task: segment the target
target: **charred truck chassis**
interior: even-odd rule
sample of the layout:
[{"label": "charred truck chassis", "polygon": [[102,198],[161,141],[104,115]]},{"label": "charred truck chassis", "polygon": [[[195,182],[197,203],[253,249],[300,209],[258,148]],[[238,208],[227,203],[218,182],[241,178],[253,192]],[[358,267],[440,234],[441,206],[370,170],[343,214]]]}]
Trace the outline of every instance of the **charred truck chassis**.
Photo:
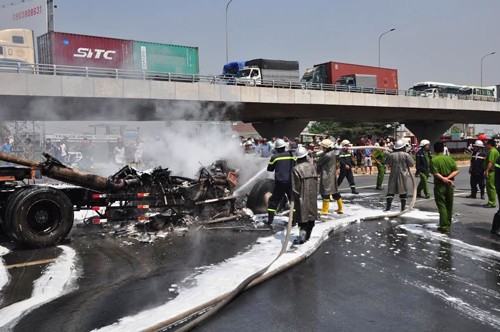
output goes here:
[{"label": "charred truck chassis", "polygon": [[[232,193],[237,182],[237,174],[228,168],[224,161],[218,161],[211,165],[209,169],[201,168],[198,179],[172,176],[170,170],[159,167],[146,172],[139,172],[128,166],[108,178],[71,169],[45,153],[47,160],[41,163],[0,152],[0,160],[21,165],[25,167],[0,167],[0,199],[1,225],[6,234],[13,240],[29,247],[43,247],[55,245],[67,236],[73,225],[74,211],[85,210],[92,210],[100,215],[94,222],[118,222],[133,221],[148,222],[153,227],[159,228],[166,223],[177,221],[187,214],[200,216],[207,219],[223,211],[233,213],[235,208],[235,198]],[[41,174],[72,185],[53,186],[38,184],[26,184],[27,181],[42,177]]]}]

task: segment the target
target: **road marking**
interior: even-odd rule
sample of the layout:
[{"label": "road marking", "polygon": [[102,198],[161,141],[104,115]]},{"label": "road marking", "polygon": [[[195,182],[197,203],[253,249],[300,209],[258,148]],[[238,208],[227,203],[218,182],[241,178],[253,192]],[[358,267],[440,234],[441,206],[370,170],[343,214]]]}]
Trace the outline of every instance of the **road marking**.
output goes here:
[{"label": "road marking", "polygon": [[6,269],[16,268],[33,266],[38,265],[42,265],[51,263],[55,261],[57,259],[44,259],[46,260],[41,260],[29,262],[14,264],[5,266]]}]

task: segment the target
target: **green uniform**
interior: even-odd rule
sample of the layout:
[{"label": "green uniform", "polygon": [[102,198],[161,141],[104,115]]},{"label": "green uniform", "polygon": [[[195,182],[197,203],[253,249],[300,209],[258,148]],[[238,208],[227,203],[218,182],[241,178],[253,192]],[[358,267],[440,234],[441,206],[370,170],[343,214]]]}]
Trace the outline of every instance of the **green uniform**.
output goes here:
[{"label": "green uniform", "polygon": [[495,164],[497,159],[500,155],[499,151],[493,146],[488,152],[484,162],[484,169],[486,169],[489,162],[491,162],[493,165],[488,174],[486,180],[486,190],[488,197],[488,206],[495,207],[496,205],[496,200],[495,177]]},{"label": "green uniform", "polygon": [[384,178],[385,170],[385,162],[386,156],[385,151],[376,149],[373,154],[374,159],[379,162],[377,163],[376,164],[377,170],[377,174],[376,187],[379,188],[381,187]]},{"label": "green uniform", "polygon": [[443,182],[434,174],[438,173],[445,177],[446,177],[453,172],[458,170],[456,162],[450,157],[440,154],[432,158],[431,163],[431,171],[434,176],[434,197],[439,213],[440,224],[439,229],[445,232],[450,232],[453,209],[454,187]]}]

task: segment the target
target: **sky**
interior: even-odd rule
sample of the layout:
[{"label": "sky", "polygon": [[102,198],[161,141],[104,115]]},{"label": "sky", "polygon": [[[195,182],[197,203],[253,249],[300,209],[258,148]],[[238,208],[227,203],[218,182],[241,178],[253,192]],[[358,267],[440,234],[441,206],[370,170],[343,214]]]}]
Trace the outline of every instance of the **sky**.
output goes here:
[{"label": "sky", "polygon": [[[315,0],[302,1],[292,0],[234,0],[229,4],[228,17],[228,44],[230,61],[245,60],[260,58],[299,60],[301,74],[309,67],[322,62],[335,61],[377,66],[378,62],[378,42],[380,34],[392,28],[397,29],[383,36],[381,42],[381,66],[399,69],[399,89],[409,89],[415,82],[434,81],[468,85],[480,85],[482,57],[494,51],[499,53],[483,59],[483,85],[500,84],[500,19],[500,0],[428,0],[412,1],[390,0],[363,0],[349,1]],[[57,7],[55,11],[55,31],[194,46],[199,47],[200,63],[200,73],[210,75],[220,73],[226,61],[225,42],[225,11],[228,0],[146,0],[142,1],[96,0],[75,1],[67,0],[53,0]],[[12,3],[21,0],[0,0],[0,4]]]},{"label": "sky", "polygon": [[[440,81],[461,84],[480,85],[481,57],[495,50],[499,53],[485,59],[483,63],[483,85],[500,84],[500,21],[497,16],[500,11],[500,0],[430,0],[412,1],[390,0],[368,0],[346,1],[318,0],[299,1],[295,0],[233,0],[229,6],[228,15],[228,36],[229,60],[246,60],[260,58],[299,60],[301,72],[315,64],[330,61],[345,62],[377,66],[378,62],[378,41],[380,34],[392,28],[397,30],[383,36],[381,42],[381,66],[399,69],[400,89],[407,89],[414,83],[424,81]],[[105,1],[89,0],[83,1],[55,0],[55,30],[59,31],[194,46],[200,47],[200,73],[205,74],[219,74],[225,62],[225,10],[228,0],[183,0]]]}]

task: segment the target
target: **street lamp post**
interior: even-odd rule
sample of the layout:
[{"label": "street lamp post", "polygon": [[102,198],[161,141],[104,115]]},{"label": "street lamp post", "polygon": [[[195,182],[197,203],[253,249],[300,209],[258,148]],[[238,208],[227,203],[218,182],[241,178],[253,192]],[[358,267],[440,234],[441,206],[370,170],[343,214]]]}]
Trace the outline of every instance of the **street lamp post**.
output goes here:
[{"label": "street lamp post", "polygon": [[481,88],[483,85],[483,60],[487,57],[495,54],[497,52],[491,52],[491,53],[484,55],[481,59],[481,70],[480,68],[481,72],[481,78],[480,83],[481,81]]},{"label": "street lamp post", "polygon": [[378,67],[382,66],[381,65],[380,54],[380,47],[382,35],[383,37],[386,34],[396,30],[397,29],[393,28],[383,33],[379,36],[378,43]]},{"label": "street lamp post", "polygon": [[227,18],[228,10],[230,3],[234,0],[230,0],[227,4],[226,6],[225,17],[225,33],[226,41],[226,63],[230,62],[228,60],[228,20]]}]

